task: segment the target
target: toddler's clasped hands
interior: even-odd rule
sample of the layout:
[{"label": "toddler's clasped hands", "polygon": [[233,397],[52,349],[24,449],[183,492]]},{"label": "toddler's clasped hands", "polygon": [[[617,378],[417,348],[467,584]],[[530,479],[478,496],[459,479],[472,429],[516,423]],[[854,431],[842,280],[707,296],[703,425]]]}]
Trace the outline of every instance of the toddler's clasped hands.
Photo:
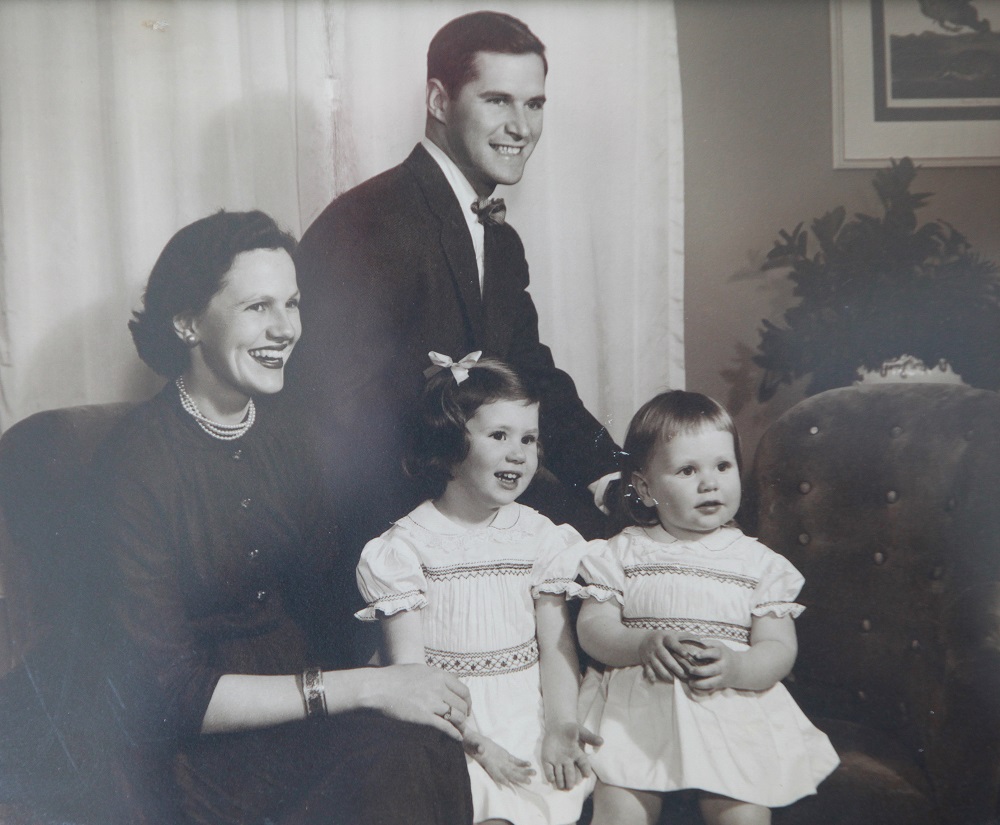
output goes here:
[{"label": "toddler's clasped hands", "polygon": [[739,659],[737,652],[718,642],[707,642],[692,634],[659,629],[649,631],[640,643],[639,652],[644,677],[650,682],[662,681],[671,682],[678,679],[687,683],[693,690],[707,692],[733,686],[738,679]]}]

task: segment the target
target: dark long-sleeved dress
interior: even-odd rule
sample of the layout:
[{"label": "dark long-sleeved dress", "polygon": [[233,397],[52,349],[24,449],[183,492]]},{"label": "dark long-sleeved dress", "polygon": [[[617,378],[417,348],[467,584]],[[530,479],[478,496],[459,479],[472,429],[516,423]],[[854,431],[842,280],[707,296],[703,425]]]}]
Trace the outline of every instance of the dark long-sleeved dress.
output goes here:
[{"label": "dark long-sleeved dress", "polygon": [[258,400],[256,422],[245,436],[228,442],[208,436],[182,407],[172,383],[160,393],[131,413],[105,444],[98,462],[104,513],[105,546],[113,576],[111,608],[120,631],[108,657],[109,684],[114,687],[123,727],[144,757],[134,764],[135,785],[166,822],[179,815],[198,823],[311,822],[335,823],[422,822],[451,825],[470,821],[466,770],[460,747],[433,729],[399,722],[374,713],[355,712],[238,733],[201,735],[200,724],[222,674],[292,674],[312,665],[332,669],[346,659],[338,649],[337,607],[329,596],[337,539],[308,446],[293,426],[282,426],[269,402]]}]

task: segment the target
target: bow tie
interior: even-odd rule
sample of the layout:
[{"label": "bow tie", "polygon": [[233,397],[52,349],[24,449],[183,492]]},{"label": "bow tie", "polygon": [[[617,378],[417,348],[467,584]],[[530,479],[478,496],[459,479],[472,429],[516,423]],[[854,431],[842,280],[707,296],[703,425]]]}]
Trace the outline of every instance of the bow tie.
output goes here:
[{"label": "bow tie", "polygon": [[470,207],[473,212],[477,214],[478,220],[482,225],[502,225],[505,221],[506,207],[503,198],[491,198],[484,203],[475,200]]}]

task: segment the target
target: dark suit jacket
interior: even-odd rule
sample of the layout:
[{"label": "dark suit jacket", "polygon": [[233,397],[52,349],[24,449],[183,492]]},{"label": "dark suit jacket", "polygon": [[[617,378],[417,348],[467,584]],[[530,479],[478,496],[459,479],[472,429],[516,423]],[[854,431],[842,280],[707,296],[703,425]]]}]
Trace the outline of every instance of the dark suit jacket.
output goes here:
[{"label": "dark suit jacket", "polygon": [[550,350],[539,342],[536,311],[527,289],[529,278],[522,242],[510,225],[486,227],[484,294],[480,299],[476,259],[462,209],[436,161],[419,144],[404,163],[367,181],[334,200],[304,234],[295,259],[302,296],[303,337],[289,365],[286,394],[306,412],[330,482],[341,509],[362,541],[380,533],[417,503],[419,497],[399,469],[404,441],[403,422],[424,384],[429,350],[459,358],[476,349],[509,362],[538,386],[542,396],[541,434],[547,467],[568,486],[583,487],[616,468],[615,444],[600,423],[585,409],[569,376],[555,367]]}]

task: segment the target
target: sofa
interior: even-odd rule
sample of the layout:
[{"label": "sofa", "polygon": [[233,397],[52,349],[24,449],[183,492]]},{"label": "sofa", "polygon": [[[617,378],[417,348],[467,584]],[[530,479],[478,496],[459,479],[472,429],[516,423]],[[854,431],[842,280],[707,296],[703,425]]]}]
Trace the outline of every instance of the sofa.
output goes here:
[{"label": "sofa", "polygon": [[73,407],[37,413],[15,424],[0,437],[0,677],[0,727],[0,822],[9,825],[114,825],[119,822],[144,823],[146,818],[130,792],[123,765],[107,760],[98,740],[82,723],[91,711],[80,704],[99,693],[94,684],[85,682],[88,660],[95,655],[101,590],[107,577],[91,563],[90,540],[95,534],[89,468],[98,445],[131,405],[124,403]]},{"label": "sofa", "polygon": [[745,530],[791,560],[807,579],[800,600],[807,608],[797,622],[800,655],[786,684],[807,713],[831,738],[843,762],[816,795],[775,813],[775,824],[984,825],[997,822],[1000,781],[1000,394],[961,386],[936,384],[876,384],[831,390],[802,401],[769,428],[759,444],[747,480],[741,518]]},{"label": "sofa", "polygon": [[[1000,747],[1000,394],[946,385],[882,385],[837,389],[805,400],[782,416],[763,436],[748,472],[740,520],[745,529],[793,561],[807,579],[800,599],[807,609],[797,622],[801,652],[787,685],[811,718],[831,736],[843,763],[815,795],[774,813],[774,825],[982,825],[997,823]],[[40,412],[11,427],[0,439],[0,673],[5,673],[0,711],[21,710],[34,746],[12,767],[0,763],[0,821],[7,825],[107,825],[148,821],[122,772],[100,760],[74,728],[75,677],[90,649],[81,629],[93,626],[94,594],[100,592],[101,572],[89,564],[88,539],[94,533],[88,468],[96,447],[130,406],[117,403]],[[663,822],[673,825],[699,821],[690,793],[669,799]],[[24,786],[24,775],[37,770],[37,781]]]}]

